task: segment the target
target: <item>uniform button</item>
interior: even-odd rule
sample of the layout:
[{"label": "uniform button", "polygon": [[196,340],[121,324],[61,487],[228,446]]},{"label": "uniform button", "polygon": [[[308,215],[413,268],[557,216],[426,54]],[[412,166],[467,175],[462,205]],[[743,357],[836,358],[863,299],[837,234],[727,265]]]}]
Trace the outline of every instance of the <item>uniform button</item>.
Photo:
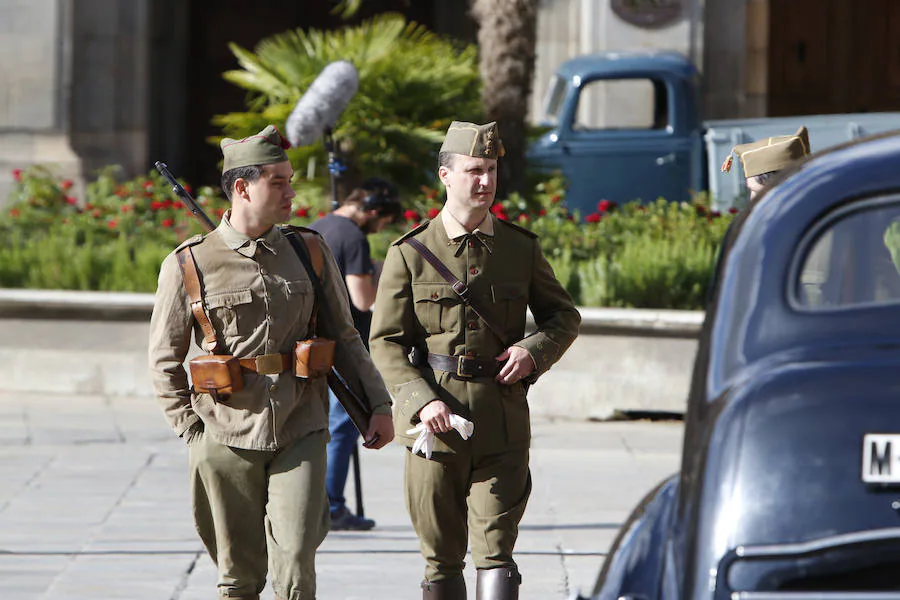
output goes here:
[{"label": "uniform button", "polygon": [[431,299],[436,300],[438,298],[438,294],[435,292],[434,291],[431,295]]},{"label": "uniform button", "polygon": [[275,392],[277,389],[277,385],[273,384],[272,384],[269,389],[271,392]]},{"label": "uniform button", "polygon": [[475,246],[473,241],[471,240],[470,239],[467,243],[468,248],[474,248]]},{"label": "uniform button", "polygon": [[477,275],[478,273],[478,269],[476,268],[471,268],[470,270],[470,274],[473,275]]}]

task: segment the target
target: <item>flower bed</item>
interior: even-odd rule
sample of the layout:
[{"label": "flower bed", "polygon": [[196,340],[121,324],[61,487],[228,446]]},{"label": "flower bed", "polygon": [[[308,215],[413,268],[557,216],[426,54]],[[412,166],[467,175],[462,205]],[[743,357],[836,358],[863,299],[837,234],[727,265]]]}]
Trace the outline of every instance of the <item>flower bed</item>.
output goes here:
[{"label": "flower bed", "polygon": [[[0,220],[0,231],[7,243],[0,249],[0,287],[154,292],[160,261],[182,240],[202,230],[188,209],[172,197],[169,187],[155,172],[122,183],[116,180],[113,168],[102,171],[79,198],[72,195],[72,182],[58,179],[48,168],[38,167],[14,172],[17,183],[8,208]],[[581,219],[565,208],[563,183],[558,177],[540,182],[529,200],[516,196],[497,202],[491,210],[498,218],[511,221],[539,234],[545,254],[578,305],[688,309],[702,309],[718,246],[733,215],[713,213],[705,196],[699,195],[689,203],[669,203],[662,199],[646,205],[635,203],[618,206],[606,200],[598,201],[597,210]],[[371,238],[374,256],[383,257],[392,238],[438,212],[442,203],[436,188],[423,187],[417,195],[406,199],[405,223]],[[295,201],[293,224],[304,225],[324,214],[325,197],[305,190]],[[215,221],[229,206],[220,192],[207,186],[196,190],[197,201]]]}]

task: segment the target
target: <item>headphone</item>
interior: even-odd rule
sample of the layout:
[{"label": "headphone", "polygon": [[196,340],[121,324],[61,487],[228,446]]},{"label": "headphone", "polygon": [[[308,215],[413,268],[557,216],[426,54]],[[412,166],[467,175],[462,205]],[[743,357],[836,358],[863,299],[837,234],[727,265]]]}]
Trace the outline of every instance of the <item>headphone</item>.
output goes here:
[{"label": "headphone", "polygon": [[365,180],[359,187],[366,192],[362,205],[362,211],[377,210],[379,217],[390,216],[395,223],[402,214],[402,206],[396,188],[388,181],[377,177],[373,177]]}]

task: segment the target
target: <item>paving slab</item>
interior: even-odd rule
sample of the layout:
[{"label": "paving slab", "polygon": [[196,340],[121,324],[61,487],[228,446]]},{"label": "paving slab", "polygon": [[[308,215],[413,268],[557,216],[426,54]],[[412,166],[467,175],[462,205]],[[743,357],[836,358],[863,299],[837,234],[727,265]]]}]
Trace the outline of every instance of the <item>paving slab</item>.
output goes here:
[{"label": "paving slab", "polygon": [[[195,600],[215,598],[216,572],[194,531],[190,507],[186,445],[171,433],[152,399],[96,394],[28,394],[0,391],[0,518],[0,588],[3,600],[150,600]],[[679,469],[682,427],[678,422],[583,422],[536,420],[533,427],[532,468],[534,487],[520,532],[516,555],[525,578],[520,597],[524,600],[565,600],[578,590],[590,590],[616,533],[634,505],[655,483]],[[372,532],[331,532],[317,554],[318,597],[332,599],[419,599],[423,566],[416,539],[402,501],[404,448],[392,445],[379,452],[362,450],[364,512],[379,523]],[[473,597],[475,575],[469,559],[465,575]],[[355,495],[351,479],[347,494],[352,508]],[[267,587],[263,600],[274,598]]]}]

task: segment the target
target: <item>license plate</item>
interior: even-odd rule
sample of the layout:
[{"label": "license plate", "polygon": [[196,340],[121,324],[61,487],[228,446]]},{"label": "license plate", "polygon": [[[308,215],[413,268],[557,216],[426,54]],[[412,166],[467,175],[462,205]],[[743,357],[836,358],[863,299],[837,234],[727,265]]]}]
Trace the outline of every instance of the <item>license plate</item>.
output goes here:
[{"label": "license plate", "polygon": [[864,434],[863,446],[862,481],[868,483],[900,483],[900,434]]}]

